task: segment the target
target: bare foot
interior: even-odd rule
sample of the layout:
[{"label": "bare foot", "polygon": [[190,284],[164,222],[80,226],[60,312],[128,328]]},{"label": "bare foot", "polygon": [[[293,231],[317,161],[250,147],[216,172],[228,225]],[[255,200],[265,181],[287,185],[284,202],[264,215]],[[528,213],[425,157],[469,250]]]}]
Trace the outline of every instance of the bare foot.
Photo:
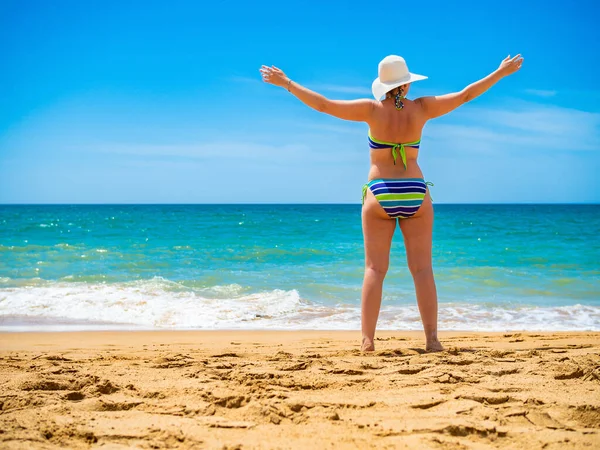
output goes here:
[{"label": "bare foot", "polygon": [[444,350],[444,348],[437,338],[436,340],[428,342],[427,341],[426,347],[426,351],[429,352],[440,352]]},{"label": "bare foot", "polygon": [[361,351],[364,352],[373,352],[375,349],[374,344],[372,340],[365,337],[363,337],[362,342]]}]

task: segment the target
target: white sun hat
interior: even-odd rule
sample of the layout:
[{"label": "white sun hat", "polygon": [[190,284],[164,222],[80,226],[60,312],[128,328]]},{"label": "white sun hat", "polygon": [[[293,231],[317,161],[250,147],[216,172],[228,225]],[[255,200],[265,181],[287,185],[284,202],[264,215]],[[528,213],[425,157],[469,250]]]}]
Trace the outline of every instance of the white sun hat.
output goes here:
[{"label": "white sun hat", "polygon": [[372,92],[376,100],[379,100],[389,91],[399,86],[428,78],[426,76],[410,73],[404,58],[394,55],[388,55],[378,64],[378,77],[372,82]]}]

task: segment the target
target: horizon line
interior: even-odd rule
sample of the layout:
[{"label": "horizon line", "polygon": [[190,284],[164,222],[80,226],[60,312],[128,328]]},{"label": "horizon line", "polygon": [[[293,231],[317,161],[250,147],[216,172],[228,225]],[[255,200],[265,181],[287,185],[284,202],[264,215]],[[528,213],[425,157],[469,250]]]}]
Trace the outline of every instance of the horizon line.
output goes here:
[{"label": "horizon line", "polygon": [[[325,206],[354,205],[360,206],[362,203],[336,203],[320,202],[306,203],[302,202],[296,203],[286,203],[268,202],[262,203],[258,202],[236,203],[153,203],[150,202],[146,203],[0,203],[0,207],[7,206],[270,206],[308,206],[321,205]],[[467,202],[463,203],[443,202],[433,203],[434,206],[439,205],[455,206],[494,205],[504,205],[508,206],[521,205],[554,205],[558,206],[571,205],[581,205],[600,206],[600,202],[574,202],[570,203],[558,202],[521,202],[517,203],[499,202]]]}]

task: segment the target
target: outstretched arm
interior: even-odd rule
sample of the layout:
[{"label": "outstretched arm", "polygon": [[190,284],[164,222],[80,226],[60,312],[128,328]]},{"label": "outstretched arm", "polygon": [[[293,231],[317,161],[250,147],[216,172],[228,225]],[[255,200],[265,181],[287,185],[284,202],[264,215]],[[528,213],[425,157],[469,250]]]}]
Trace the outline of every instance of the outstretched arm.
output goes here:
[{"label": "outstretched arm", "polygon": [[371,117],[375,102],[367,99],[351,100],[352,101],[332,100],[328,99],[322,95],[308,89],[295,82],[291,81],[282,71],[274,66],[270,67],[263,65],[260,70],[264,81],[271,84],[282,87],[286,89],[304,103],[315,110],[331,115],[344,120],[368,122]]},{"label": "outstretched arm", "polygon": [[484,78],[471,84],[461,91],[454,93],[438,96],[421,97],[415,101],[421,106],[428,119],[435,118],[446,114],[462,105],[472,100],[485,92],[502,78],[518,71],[521,67],[523,60],[520,54],[511,59],[510,55],[501,62],[499,68]]}]

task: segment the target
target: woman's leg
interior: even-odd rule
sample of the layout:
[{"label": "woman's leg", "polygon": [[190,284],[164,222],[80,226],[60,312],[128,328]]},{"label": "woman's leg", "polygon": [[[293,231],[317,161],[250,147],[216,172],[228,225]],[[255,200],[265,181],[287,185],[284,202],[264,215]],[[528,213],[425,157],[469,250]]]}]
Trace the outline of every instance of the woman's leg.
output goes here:
[{"label": "woman's leg", "polygon": [[362,211],[362,220],[365,254],[365,272],[361,298],[362,308],[361,312],[362,324],[362,351],[374,351],[374,336],[381,303],[383,282],[389,266],[389,256],[392,239],[396,225],[396,220],[390,219],[369,189],[366,196]]},{"label": "woman's leg", "polygon": [[403,234],[409,269],[413,277],[418,305],[426,337],[426,350],[431,351],[441,351],[443,348],[437,337],[437,322],[438,308],[437,295],[432,266],[432,258],[431,253],[432,249],[433,207],[429,196],[427,194],[423,204],[415,216],[400,220],[400,226]]}]

